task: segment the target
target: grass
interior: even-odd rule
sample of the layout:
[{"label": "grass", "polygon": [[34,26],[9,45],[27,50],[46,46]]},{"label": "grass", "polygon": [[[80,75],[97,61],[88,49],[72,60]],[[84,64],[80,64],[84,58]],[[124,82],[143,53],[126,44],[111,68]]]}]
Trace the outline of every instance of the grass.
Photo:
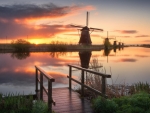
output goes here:
[{"label": "grass", "polygon": [[0,113],[49,113],[48,108],[48,107],[47,103],[42,102],[44,101],[34,100],[32,95],[28,98],[24,96],[22,96],[18,94],[17,96],[13,94],[4,95],[0,94]]}]

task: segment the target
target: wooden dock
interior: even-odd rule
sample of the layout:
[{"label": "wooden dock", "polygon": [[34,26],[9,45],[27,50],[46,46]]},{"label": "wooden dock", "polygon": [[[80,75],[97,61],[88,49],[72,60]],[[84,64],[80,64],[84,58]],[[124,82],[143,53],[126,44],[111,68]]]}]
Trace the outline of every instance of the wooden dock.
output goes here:
[{"label": "wooden dock", "polygon": [[[97,72],[80,67],[71,65],[67,65],[69,66],[69,76],[67,76],[69,79],[69,88],[52,88],[52,82],[55,82],[55,79],[51,76],[49,75],[43,70],[39,67],[37,66],[35,66],[35,70],[36,74],[35,79],[35,89],[38,99],[42,100],[48,103],[49,110],[50,112],[54,111],[56,113],[94,113],[93,109],[92,111],[90,100],[89,102],[86,98],[81,98],[81,96],[76,92],[72,90],[72,81],[73,81],[81,85],[81,95],[84,96],[84,88],[86,88],[104,97],[107,97],[106,92],[106,81],[105,83],[106,78],[110,78],[112,76],[107,74]],[[84,72],[89,72],[102,77],[102,86],[101,84],[102,91],[99,91],[90,87],[86,85],[84,79],[85,79],[84,74],[85,76]],[[81,78],[81,82],[73,78],[72,77],[72,68],[74,68],[78,69],[82,71]],[[45,88],[43,82],[43,77],[47,79],[48,83],[48,89]],[[40,86],[40,90],[38,90],[38,82]],[[51,104],[55,104],[54,106]]]},{"label": "wooden dock", "polygon": [[[52,92],[53,98],[54,102],[55,100],[55,105],[56,106],[52,105],[52,110],[56,113],[94,113],[94,111],[92,110],[90,101],[85,98],[81,98],[79,94],[76,92],[72,90],[70,90],[67,88],[53,88]],[[44,102],[48,102],[48,97],[44,91],[43,93],[43,100]],[[39,94],[38,97],[39,99]]]}]

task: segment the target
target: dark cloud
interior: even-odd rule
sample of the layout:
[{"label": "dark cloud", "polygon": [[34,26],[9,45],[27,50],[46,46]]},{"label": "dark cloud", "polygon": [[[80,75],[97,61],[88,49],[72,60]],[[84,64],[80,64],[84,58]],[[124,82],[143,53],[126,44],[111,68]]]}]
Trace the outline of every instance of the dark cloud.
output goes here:
[{"label": "dark cloud", "polygon": [[138,32],[135,30],[114,30],[117,32],[124,34],[134,34]]},{"label": "dark cloud", "polygon": [[138,38],[145,37],[150,37],[150,35],[139,35],[134,37]]},{"label": "dark cloud", "polygon": [[0,18],[5,19],[16,19],[33,18],[49,17],[53,18],[51,17],[60,17],[65,15],[73,9],[75,9],[79,6],[69,6],[71,7],[67,6],[59,7],[53,4],[54,3],[48,3],[50,4],[38,5],[28,4],[24,4],[10,5],[0,6]]},{"label": "dark cloud", "polygon": [[2,6],[1,4],[0,9],[0,38],[5,38],[6,36],[9,38],[20,38],[25,37],[28,35],[31,37],[44,37],[48,38],[53,36],[58,33],[64,33],[69,31],[73,31],[67,24],[66,26],[62,25],[62,23],[64,21],[54,21],[45,23],[45,25],[34,25],[29,24],[30,20],[34,20],[35,19],[37,20],[43,18],[47,18],[51,19],[52,18],[63,17],[67,15],[71,15],[80,10],[93,8],[91,7],[93,6],[74,6],[76,5],[69,6],[65,6],[59,7],[52,3],[47,4],[40,5],[26,4],[8,5]]}]

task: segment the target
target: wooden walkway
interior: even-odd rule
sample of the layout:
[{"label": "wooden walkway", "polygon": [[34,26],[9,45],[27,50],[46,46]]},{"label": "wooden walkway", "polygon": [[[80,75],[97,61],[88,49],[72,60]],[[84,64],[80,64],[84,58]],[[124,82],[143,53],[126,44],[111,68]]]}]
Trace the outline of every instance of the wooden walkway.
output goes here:
[{"label": "wooden walkway", "polygon": [[[54,107],[54,104],[52,108],[55,112],[56,113],[94,113],[91,107],[89,100],[88,100],[84,98],[80,98],[80,95],[76,92],[72,90],[71,91],[67,88],[53,88],[52,92],[53,98],[56,104]],[[43,99],[46,103],[48,99],[48,98],[46,94],[46,93],[43,92]]]}]

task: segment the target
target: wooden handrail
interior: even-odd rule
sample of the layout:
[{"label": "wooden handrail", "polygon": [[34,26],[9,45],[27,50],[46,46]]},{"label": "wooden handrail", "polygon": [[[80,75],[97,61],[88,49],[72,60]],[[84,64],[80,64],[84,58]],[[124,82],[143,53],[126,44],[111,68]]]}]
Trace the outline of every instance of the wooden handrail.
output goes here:
[{"label": "wooden handrail", "polygon": [[[52,82],[55,82],[55,79],[49,75],[43,70],[39,67],[37,66],[35,66],[36,75],[35,78],[36,86],[35,87],[36,91],[35,89],[36,93],[37,96],[38,91],[38,83],[40,83],[40,100],[43,100],[43,91],[47,94],[48,98],[48,103],[49,111],[52,112],[52,102],[55,106],[55,103],[52,98]],[[46,90],[46,89],[43,85],[43,75],[48,81],[48,90]],[[38,76],[38,72],[40,72],[40,77]]]},{"label": "wooden handrail", "polygon": [[37,68],[39,72],[40,70],[40,74],[41,72],[45,77],[53,82],[55,82],[55,80],[52,76],[48,75],[45,71],[38,66],[35,66],[36,70]]},{"label": "wooden handrail", "polygon": [[[72,87],[72,85],[71,80],[81,85],[81,94],[83,97],[84,93],[84,87],[100,95],[104,97],[107,97],[106,92],[106,78],[111,78],[111,75],[98,72],[83,68],[78,66],[72,65],[68,65],[69,67],[69,76],[67,76],[69,79],[69,89],[73,88]],[[101,92],[91,87],[84,84],[84,71],[87,72],[89,72],[102,77],[102,87],[101,85],[102,91]],[[81,72],[81,82],[72,78],[72,68],[75,68],[81,70],[82,74]]]},{"label": "wooden handrail", "polygon": [[111,75],[98,72],[94,71],[84,68],[77,66],[73,65],[69,65],[67,66],[71,67],[81,70],[92,73],[98,75],[99,75],[106,78],[111,78]]}]

